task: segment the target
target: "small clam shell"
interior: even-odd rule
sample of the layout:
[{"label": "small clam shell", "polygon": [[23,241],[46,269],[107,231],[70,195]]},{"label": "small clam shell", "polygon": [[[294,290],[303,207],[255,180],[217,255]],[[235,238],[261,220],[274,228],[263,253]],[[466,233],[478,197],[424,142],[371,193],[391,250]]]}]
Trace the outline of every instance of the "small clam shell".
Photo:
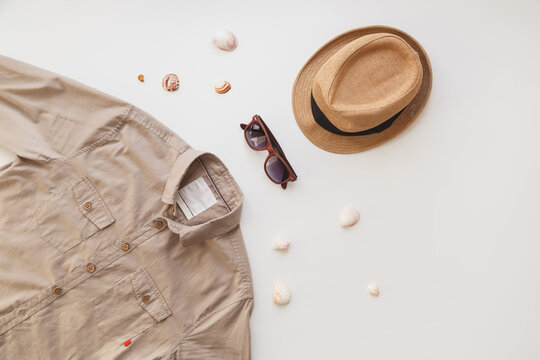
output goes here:
[{"label": "small clam shell", "polygon": [[234,34],[232,32],[228,31],[222,31],[214,35],[213,40],[215,46],[222,50],[227,51],[232,51],[236,49],[238,43],[236,38]]},{"label": "small clam shell", "polygon": [[162,83],[162,87],[166,90],[171,92],[174,91],[178,90],[179,86],[179,80],[177,75],[175,74],[168,74],[163,78]]},{"label": "small clam shell", "polygon": [[291,243],[290,242],[286,237],[279,235],[281,236],[277,236],[273,242],[272,246],[274,250],[276,250],[285,251],[289,249]]},{"label": "small clam shell", "polygon": [[215,93],[223,94],[227,92],[231,89],[231,85],[229,82],[225,81],[220,81],[215,84],[214,89],[217,92]]},{"label": "small clam shell", "polygon": [[273,289],[273,299],[274,303],[280,305],[284,305],[289,303],[291,299],[291,293],[290,291],[281,280],[279,280],[279,279],[275,281]]},{"label": "small clam shell", "polygon": [[359,222],[360,216],[358,210],[352,207],[346,207],[341,210],[341,211],[339,215],[339,222],[342,227],[349,227],[353,226]]},{"label": "small clam shell", "polygon": [[374,283],[367,285],[367,291],[371,296],[375,297],[379,296],[379,290],[378,286]]}]

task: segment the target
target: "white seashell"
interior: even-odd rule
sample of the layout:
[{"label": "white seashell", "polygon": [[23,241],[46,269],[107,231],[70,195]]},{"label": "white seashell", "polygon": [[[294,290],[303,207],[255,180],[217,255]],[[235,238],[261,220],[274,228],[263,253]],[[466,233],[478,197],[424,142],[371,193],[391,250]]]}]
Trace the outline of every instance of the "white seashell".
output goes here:
[{"label": "white seashell", "polygon": [[339,222],[342,227],[350,227],[358,223],[360,216],[358,210],[352,207],[347,207],[343,208],[339,215]]},{"label": "white seashell", "polygon": [[214,35],[213,40],[214,44],[220,49],[226,51],[232,51],[236,49],[237,45],[237,40],[235,36],[232,32],[228,31],[223,31]]},{"label": "white seashell", "polygon": [[285,251],[289,249],[291,243],[290,242],[286,237],[282,236],[277,236],[279,237],[276,237],[272,245],[273,249],[276,250]]},{"label": "white seashell", "polygon": [[291,293],[290,291],[281,280],[279,280],[279,279],[275,281],[273,289],[273,299],[274,303],[280,305],[284,305],[289,303],[291,299]]},{"label": "white seashell", "polygon": [[367,292],[372,296],[375,297],[379,296],[379,290],[378,286],[374,283],[370,284],[369,284],[367,288]]}]

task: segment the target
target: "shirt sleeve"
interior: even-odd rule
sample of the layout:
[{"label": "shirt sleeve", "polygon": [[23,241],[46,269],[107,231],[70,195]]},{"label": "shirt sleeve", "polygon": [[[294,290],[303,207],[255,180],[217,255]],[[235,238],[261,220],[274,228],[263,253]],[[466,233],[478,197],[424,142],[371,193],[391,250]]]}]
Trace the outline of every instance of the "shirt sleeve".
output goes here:
[{"label": "shirt sleeve", "polygon": [[249,320],[253,307],[253,299],[249,298],[238,302],[219,311],[207,315],[206,319],[184,338],[178,350],[179,351],[178,358],[187,360],[204,359],[217,359],[246,360],[251,359],[251,350],[250,327]]},{"label": "shirt sleeve", "polygon": [[129,104],[72,80],[7,57],[0,56],[0,144],[20,157],[36,160],[47,160],[53,158],[66,158],[95,143],[115,129],[129,108]]}]

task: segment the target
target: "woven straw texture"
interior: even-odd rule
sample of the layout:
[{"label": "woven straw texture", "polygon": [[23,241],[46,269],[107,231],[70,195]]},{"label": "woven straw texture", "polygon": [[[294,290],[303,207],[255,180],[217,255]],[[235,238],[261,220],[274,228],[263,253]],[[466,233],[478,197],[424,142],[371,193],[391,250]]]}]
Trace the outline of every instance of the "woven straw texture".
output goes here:
[{"label": "woven straw texture", "polygon": [[[377,25],[355,29],[342,34],[334,38],[321,47],[304,65],[297,76],[292,90],[292,102],[294,115],[299,127],[306,137],[315,145],[324,150],[335,153],[355,153],[370,149],[391,139],[402,132],[416,119],[428,100],[432,84],[432,72],[429,59],[423,47],[413,38],[401,30],[390,27]],[[314,80],[321,67],[344,46],[361,37],[376,33],[387,33],[396,35],[404,40],[418,53],[422,66],[423,75],[422,82],[417,94],[390,127],[379,133],[357,136],[344,136],[332,133],[319,126],[313,118],[311,107],[311,93]]]}]

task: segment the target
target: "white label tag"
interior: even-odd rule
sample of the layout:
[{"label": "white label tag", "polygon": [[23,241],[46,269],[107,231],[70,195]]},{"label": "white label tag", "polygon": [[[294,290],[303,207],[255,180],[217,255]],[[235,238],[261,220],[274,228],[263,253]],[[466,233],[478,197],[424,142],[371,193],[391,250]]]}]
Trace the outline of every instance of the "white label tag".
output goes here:
[{"label": "white label tag", "polygon": [[176,202],[188,220],[196,216],[218,202],[203,177],[200,177],[178,190],[178,194]]}]

